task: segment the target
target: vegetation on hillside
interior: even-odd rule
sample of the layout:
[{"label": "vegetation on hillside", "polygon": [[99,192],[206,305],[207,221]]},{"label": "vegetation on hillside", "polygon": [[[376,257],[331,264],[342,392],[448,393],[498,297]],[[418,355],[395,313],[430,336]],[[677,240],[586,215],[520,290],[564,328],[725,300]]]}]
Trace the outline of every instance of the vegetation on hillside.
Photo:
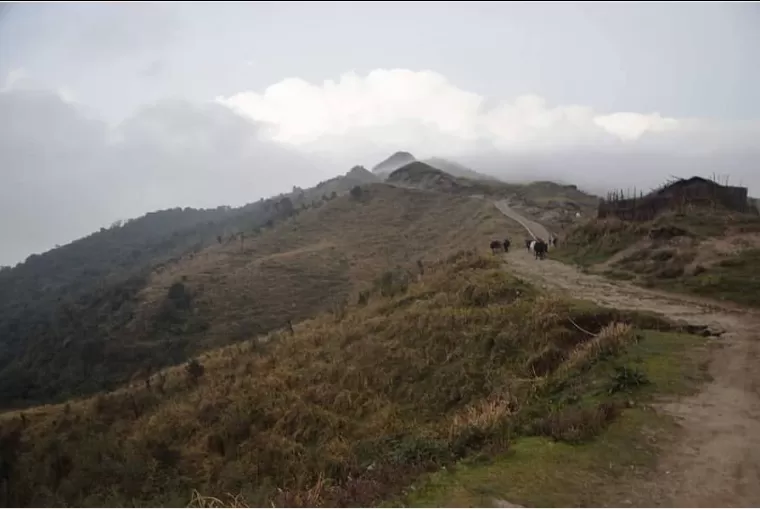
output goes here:
[{"label": "vegetation on hillside", "polygon": [[145,342],[129,333],[125,342],[124,328],[135,315],[139,301],[137,294],[145,284],[151,272],[196,255],[208,247],[243,240],[240,233],[248,232],[250,237],[274,226],[279,222],[346,193],[366,176],[353,170],[347,179],[337,178],[320,188],[319,199],[313,191],[294,188],[294,192],[236,208],[224,207],[203,210],[178,208],[150,213],[140,218],[118,222],[86,237],[39,255],[31,255],[24,263],[0,269],[0,408],[38,402],[101,390],[122,382],[133,367],[157,358],[159,364],[184,360],[186,343],[181,340]]},{"label": "vegetation on hillside", "polygon": [[[198,223],[205,211],[175,211],[151,215],[49,252],[0,275],[0,338],[0,406],[9,407],[59,400],[117,387],[137,374],[142,376],[163,366],[178,363],[199,352],[267,332],[340,305],[385,268],[415,265],[420,258],[436,257],[494,236],[501,237],[514,226],[486,203],[375,184],[344,195],[303,209],[287,197],[256,204],[241,211],[221,210],[231,218],[214,224]],[[182,220],[190,225],[184,230],[172,231]],[[143,258],[132,258],[132,251],[140,247]]]},{"label": "vegetation on hillside", "polygon": [[580,212],[585,216],[594,211],[598,202],[598,198],[588,194],[571,185],[562,185],[546,181],[540,181],[524,184],[508,183],[497,180],[480,180],[455,176],[423,162],[415,161],[400,168],[389,175],[386,181],[395,185],[465,196],[480,196],[492,199],[508,199],[510,203],[554,229],[560,229],[575,222],[575,213]]},{"label": "vegetation on hillside", "polygon": [[314,188],[303,190],[299,188],[295,188],[292,198],[305,203],[316,203],[321,201],[325,202],[338,196],[346,193],[357,186],[380,182],[381,178],[365,169],[363,166],[355,166],[350,171],[343,175],[318,183]]},{"label": "vegetation on hillside", "polygon": [[496,177],[480,173],[456,162],[438,157],[432,157],[423,161],[423,162],[435,168],[445,172],[453,176],[476,180],[499,181]]},{"label": "vegetation on hillside", "polygon": [[392,172],[387,178],[387,182],[399,185],[404,185],[434,191],[439,191],[458,194],[497,196],[507,196],[513,194],[518,187],[498,181],[480,180],[475,180],[456,176],[436,168],[424,162],[414,161],[403,166]]},{"label": "vegetation on hillside", "polygon": [[[645,330],[640,333],[640,340],[631,344],[622,355],[596,363],[584,376],[588,387],[596,386],[629,398],[622,414],[594,439],[581,444],[555,440],[544,436],[515,436],[506,454],[491,456],[481,455],[463,459],[454,466],[422,477],[386,506],[422,507],[500,507],[504,501],[526,507],[650,507],[662,502],[659,494],[636,488],[641,479],[649,477],[656,468],[664,445],[676,442],[683,433],[682,428],[665,414],[654,410],[650,405],[653,401],[693,394],[702,383],[710,379],[707,370],[707,340],[690,334]],[[580,390],[576,387],[553,396],[554,400],[595,397],[584,389]],[[596,397],[604,400],[603,390],[599,390]]]},{"label": "vegetation on hillside", "polygon": [[562,240],[560,248],[553,253],[553,257],[577,264],[590,270],[602,272],[610,277],[634,281],[643,285],[679,291],[756,306],[760,304],[760,218],[756,215],[731,212],[720,209],[694,208],[686,211],[666,213],[649,222],[629,222],[613,218],[589,221],[570,230]]},{"label": "vegetation on hillside", "polygon": [[[134,311],[136,295],[154,266],[178,260],[184,254],[197,252],[238,230],[262,226],[288,213],[277,201],[267,200],[237,209],[222,207],[213,210],[175,209],[157,212],[119,224],[40,255],[33,255],[16,267],[0,272],[0,406],[22,401],[43,400],[62,390],[98,390],[103,387],[97,359],[106,354],[112,334],[128,322]],[[85,387],[76,388],[58,378],[65,373],[82,381]],[[126,356],[140,354],[134,351]]]},{"label": "vegetation on hillside", "polygon": [[422,472],[451,464],[460,458],[506,451],[517,436],[545,436],[561,442],[578,443],[591,439],[614,421],[648,380],[634,365],[617,371],[613,361],[642,339],[637,329],[669,330],[674,327],[657,317],[597,308],[548,297],[503,269],[501,258],[461,252],[441,261],[420,263],[413,271],[398,270],[385,273],[350,304],[296,325],[293,333],[279,332],[202,355],[185,366],[167,369],[138,384],[89,399],[5,414],[0,419],[0,451],[5,482],[4,505],[37,506],[185,505],[195,490],[206,495],[239,494],[253,506],[373,505],[390,497]]}]

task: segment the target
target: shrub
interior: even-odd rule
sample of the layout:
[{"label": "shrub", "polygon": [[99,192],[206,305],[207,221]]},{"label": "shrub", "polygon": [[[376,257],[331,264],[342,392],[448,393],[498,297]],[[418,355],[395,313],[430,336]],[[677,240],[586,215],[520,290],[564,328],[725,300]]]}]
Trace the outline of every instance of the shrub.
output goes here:
[{"label": "shrub", "polygon": [[612,378],[612,384],[608,392],[612,394],[619,392],[630,392],[634,389],[649,384],[650,382],[645,373],[642,372],[635,368],[631,368],[624,366],[615,366],[615,374]]},{"label": "shrub", "polygon": [[203,375],[205,371],[204,367],[197,359],[193,358],[185,364],[185,371],[188,381],[192,384],[196,384]]},{"label": "shrub", "polygon": [[619,414],[619,407],[612,403],[605,402],[593,407],[570,407],[559,410],[552,411],[547,417],[538,419],[534,424],[532,428],[533,433],[537,435],[549,436],[556,441],[561,441],[576,444],[585,442],[595,437],[609,425]]}]

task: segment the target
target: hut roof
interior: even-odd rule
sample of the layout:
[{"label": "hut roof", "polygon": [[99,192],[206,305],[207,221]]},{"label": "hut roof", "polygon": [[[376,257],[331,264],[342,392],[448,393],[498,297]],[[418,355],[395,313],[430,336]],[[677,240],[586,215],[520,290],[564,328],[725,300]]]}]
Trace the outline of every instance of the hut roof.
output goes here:
[{"label": "hut roof", "polygon": [[678,187],[683,187],[692,184],[704,184],[713,187],[726,187],[711,180],[696,176],[686,179],[678,179],[670,182],[666,184],[658,190],[657,190],[655,194],[662,194],[667,191]]}]

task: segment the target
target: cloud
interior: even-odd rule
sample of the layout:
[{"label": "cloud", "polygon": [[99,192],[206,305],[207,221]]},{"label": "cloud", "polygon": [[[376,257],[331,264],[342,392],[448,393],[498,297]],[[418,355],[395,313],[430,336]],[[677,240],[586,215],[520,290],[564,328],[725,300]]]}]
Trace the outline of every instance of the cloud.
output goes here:
[{"label": "cloud", "polygon": [[372,164],[396,150],[409,150],[419,157],[440,156],[453,158],[483,172],[513,180],[551,179],[579,184],[600,193],[615,187],[653,187],[669,176],[729,174],[756,194],[760,194],[760,174],[755,174],[760,161],[760,121],[726,122],[695,118],[674,118],[660,112],[602,112],[585,105],[554,105],[536,94],[525,94],[512,99],[485,97],[458,87],[434,71],[389,70],[377,69],[362,76],[352,71],[317,85],[298,78],[287,78],[260,91],[247,91],[214,99],[241,116],[261,124],[265,136],[308,153],[341,154]]},{"label": "cloud", "polygon": [[593,121],[596,125],[617,136],[623,140],[637,140],[643,135],[648,132],[657,133],[678,129],[679,125],[678,121],[672,118],[664,118],[658,113],[645,115],[627,112],[621,112],[608,115],[603,115],[594,117]]},{"label": "cloud", "polygon": [[[501,100],[490,107],[486,107],[486,97],[460,89],[440,74],[432,71],[390,70],[376,69],[363,76],[350,72],[342,75],[337,81],[327,80],[320,84],[312,84],[298,78],[288,78],[268,87],[262,92],[248,91],[215,100],[241,115],[268,126],[268,134],[275,140],[308,149],[341,151],[352,150],[357,134],[391,150],[402,138],[409,144],[430,152],[452,151],[451,139],[458,140],[454,148],[459,152],[482,147],[483,143],[502,149],[540,149],[582,145],[634,142],[644,137],[679,129],[681,120],[664,116],[659,113],[597,112],[591,107],[576,105],[551,105],[543,98],[529,93],[510,100]],[[335,142],[341,137],[347,141],[343,144]]]},{"label": "cloud", "polygon": [[[164,3],[147,2],[145,3],[111,3],[99,6],[91,6],[78,12],[74,10],[65,10],[65,16],[78,17],[76,21],[80,28],[73,33],[70,49],[88,59],[99,62],[128,55],[141,54],[154,55],[170,45],[177,33],[180,25],[173,7]],[[65,38],[70,37],[67,32]]]},{"label": "cloud", "polygon": [[159,76],[165,73],[168,69],[168,65],[167,61],[163,59],[158,58],[153,60],[140,71],[140,75],[149,78],[154,78]]},{"label": "cloud", "polygon": [[293,185],[311,185],[345,170],[262,139],[256,125],[215,104],[200,105],[179,101],[165,101],[141,109],[115,128],[90,115],[79,104],[66,102],[53,91],[13,90],[0,93],[0,252],[0,265],[14,263],[34,252],[40,252],[88,234],[116,220],[139,216],[149,211],[179,206],[214,207],[224,204],[239,205],[290,190]]},{"label": "cloud", "polygon": [[0,92],[4,92],[9,91],[13,89],[21,82],[28,78],[28,72],[23,68],[17,68],[9,71],[6,77],[4,85],[0,90]]}]

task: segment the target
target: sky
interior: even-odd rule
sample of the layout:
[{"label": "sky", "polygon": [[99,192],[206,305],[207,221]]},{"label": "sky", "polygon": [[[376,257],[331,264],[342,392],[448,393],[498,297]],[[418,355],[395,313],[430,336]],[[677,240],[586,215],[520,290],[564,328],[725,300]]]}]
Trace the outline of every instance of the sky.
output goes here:
[{"label": "sky", "polygon": [[760,64],[760,3],[406,2],[0,3],[0,265],[11,264],[124,219],[162,208],[239,205],[297,187],[308,187],[360,164],[370,167],[397,150],[409,151],[419,158],[439,155],[508,180],[549,179],[575,184],[599,194],[610,188],[651,188],[672,176],[728,174],[732,184],[749,186],[751,194],[760,195]]}]

